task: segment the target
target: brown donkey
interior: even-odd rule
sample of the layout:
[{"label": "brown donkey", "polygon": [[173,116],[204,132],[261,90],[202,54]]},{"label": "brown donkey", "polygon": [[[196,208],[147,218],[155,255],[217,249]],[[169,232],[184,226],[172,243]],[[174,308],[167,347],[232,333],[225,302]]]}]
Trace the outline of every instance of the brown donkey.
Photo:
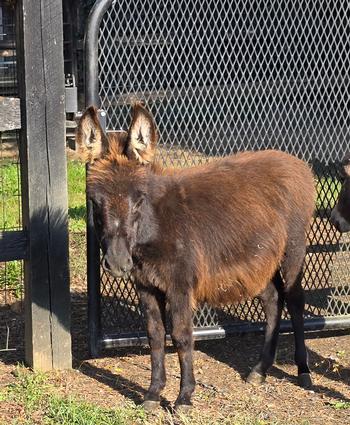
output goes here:
[{"label": "brown donkey", "polygon": [[166,307],[171,321],[171,336],[178,353],[181,370],[180,391],[175,406],[190,406],[195,384],[193,365],[192,313],[197,303],[206,302],[215,305],[240,302],[257,295],[263,302],[267,322],[265,340],[260,360],[248,377],[249,382],[263,382],[275,356],[281,313],[285,300],[291,317],[295,336],[295,360],[298,367],[298,383],[305,387],[311,385],[303,327],[304,296],[301,284],[303,262],[305,253],[305,236],[314,208],[314,179],[308,165],[296,158],[280,151],[269,150],[256,152],[246,152],[214,161],[206,165],[177,170],[163,169],[154,163],[153,159],[158,137],[156,128],[151,115],[141,104],[136,104],[133,109],[133,118],[128,132],[105,136],[99,124],[95,108],[91,107],[84,113],[79,125],[77,141],[84,159],[93,162],[88,177],[88,197],[93,201],[95,228],[103,254],[103,267],[116,278],[130,273],[135,282],[145,310],[152,368],[151,383],[145,397],[145,407],[157,405],[166,380],[164,361]]}]

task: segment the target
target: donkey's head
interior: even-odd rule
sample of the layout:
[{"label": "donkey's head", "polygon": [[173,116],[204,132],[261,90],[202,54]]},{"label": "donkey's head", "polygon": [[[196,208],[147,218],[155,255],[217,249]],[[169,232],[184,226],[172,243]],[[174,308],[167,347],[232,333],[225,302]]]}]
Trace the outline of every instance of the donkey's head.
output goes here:
[{"label": "donkey's head", "polygon": [[147,195],[149,183],[149,177],[152,173],[152,166],[158,135],[152,116],[142,105],[136,104],[133,109],[133,115],[128,132],[116,133],[105,135],[98,120],[96,108],[91,107],[86,110],[80,121],[77,133],[77,141],[81,155],[86,161],[93,162],[89,168],[87,189],[88,197],[93,203],[94,222],[96,233],[100,243],[103,254],[103,267],[117,278],[130,271],[138,260],[135,248],[137,244],[147,243],[154,235],[157,227],[153,217],[152,208]]},{"label": "donkey's head", "polygon": [[337,203],[333,210],[331,214],[331,222],[336,228],[339,232],[350,232],[350,155],[345,157],[342,163],[341,174],[340,174],[343,181],[342,186]]}]

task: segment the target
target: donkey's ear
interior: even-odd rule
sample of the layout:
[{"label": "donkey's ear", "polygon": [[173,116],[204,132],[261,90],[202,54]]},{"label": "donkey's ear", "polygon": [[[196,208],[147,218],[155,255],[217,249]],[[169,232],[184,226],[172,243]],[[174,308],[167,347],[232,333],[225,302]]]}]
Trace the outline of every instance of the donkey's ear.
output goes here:
[{"label": "donkey's ear", "polygon": [[81,160],[85,162],[92,162],[96,159],[100,158],[108,151],[108,140],[104,133],[99,121],[97,109],[93,106],[89,106],[83,114],[79,122],[76,133],[76,144],[78,148],[78,155]]},{"label": "donkey's ear", "polygon": [[142,164],[147,164],[152,162],[154,157],[156,147],[158,140],[158,133],[152,116],[148,110],[140,103],[136,103],[133,107],[133,115],[131,124],[129,130],[129,138],[126,152],[129,159],[135,159]]}]

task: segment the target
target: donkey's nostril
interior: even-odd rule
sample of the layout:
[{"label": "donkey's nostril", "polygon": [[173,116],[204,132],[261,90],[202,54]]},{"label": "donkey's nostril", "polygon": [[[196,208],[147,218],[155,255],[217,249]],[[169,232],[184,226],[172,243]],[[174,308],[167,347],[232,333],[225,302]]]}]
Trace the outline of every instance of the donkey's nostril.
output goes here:
[{"label": "donkey's nostril", "polygon": [[125,273],[130,272],[130,270],[131,270],[133,266],[133,262],[131,257],[130,257],[125,260],[125,264],[121,267],[121,270]]}]

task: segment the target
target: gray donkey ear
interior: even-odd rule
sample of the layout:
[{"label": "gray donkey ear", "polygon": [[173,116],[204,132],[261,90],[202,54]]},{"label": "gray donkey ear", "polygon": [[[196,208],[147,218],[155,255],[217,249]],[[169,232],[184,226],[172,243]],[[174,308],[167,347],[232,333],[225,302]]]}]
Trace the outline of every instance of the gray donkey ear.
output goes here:
[{"label": "gray donkey ear", "polygon": [[140,103],[135,103],[133,106],[133,115],[129,130],[126,154],[129,159],[134,159],[143,164],[153,163],[156,146],[158,141],[158,134],[154,120],[150,112]]},{"label": "gray donkey ear", "polygon": [[91,106],[85,110],[79,122],[76,133],[76,144],[78,148],[78,157],[84,162],[91,162],[102,157],[108,150],[108,139],[104,133],[99,121],[97,107]]}]

